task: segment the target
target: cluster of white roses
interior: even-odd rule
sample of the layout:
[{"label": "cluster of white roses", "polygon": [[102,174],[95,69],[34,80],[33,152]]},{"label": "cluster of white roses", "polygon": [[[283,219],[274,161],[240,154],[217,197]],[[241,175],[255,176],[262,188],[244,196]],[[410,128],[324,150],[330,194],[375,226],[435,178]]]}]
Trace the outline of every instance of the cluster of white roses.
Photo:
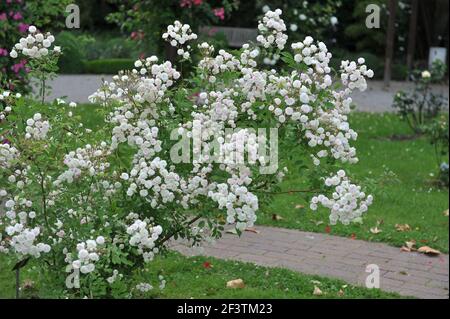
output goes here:
[{"label": "cluster of white roses", "polygon": [[4,144],[0,144],[0,168],[7,169],[5,168],[10,168],[14,160],[18,158],[18,154],[19,154],[18,150],[14,147],[6,143]]},{"label": "cluster of white roses", "polygon": [[52,46],[55,40],[55,38],[52,34],[48,33],[44,34],[38,32],[35,26],[30,26],[28,30],[29,33],[27,37],[21,38],[17,44],[15,44],[14,49],[10,53],[11,58],[17,58],[20,51],[26,57],[38,59],[46,56],[53,52],[58,54],[62,51],[60,47],[56,46],[52,49]]},{"label": "cluster of white roses", "polygon": [[135,289],[143,293],[149,292],[149,291],[153,290],[153,286],[151,284],[147,283],[140,283],[136,285]]},{"label": "cluster of white roses", "polygon": [[17,99],[21,98],[21,94],[19,93],[12,95],[10,91],[5,91],[0,94],[0,101],[4,101],[6,105],[3,109],[0,109],[0,122],[1,122],[6,119],[7,116],[12,112],[12,108],[11,105],[15,99]]},{"label": "cluster of white roses", "polygon": [[45,140],[50,129],[50,123],[42,118],[42,116],[40,113],[36,113],[33,117],[27,120],[26,123],[27,124],[25,138],[28,139],[41,140]]},{"label": "cluster of white roses", "polygon": [[262,21],[259,22],[258,29],[261,34],[257,36],[257,41],[262,44],[264,48],[269,48],[275,44],[279,50],[283,50],[286,43],[288,39],[288,37],[285,33],[287,29],[285,23],[281,18],[282,10],[277,9],[274,11],[268,11],[265,15]]},{"label": "cluster of white roses", "polygon": [[137,247],[139,255],[141,254],[145,262],[149,262],[153,260],[154,256],[159,250],[155,245],[155,241],[157,241],[159,237],[162,233],[162,227],[158,225],[157,226],[153,226],[146,221],[142,221],[138,219],[134,221],[134,223],[127,228],[126,232],[130,236],[129,243],[132,247]]},{"label": "cluster of white roses", "polygon": [[[278,129],[289,125],[298,141],[306,141],[304,149],[315,165],[321,165],[321,159],[331,159],[352,163],[357,162],[356,150],[350,143],[358,137],[348,123],[352,90],[367,88],[366,78],[373,75],[360,58],[357,62],[344,61],[341,70],[341,80],[345,86],[344,90],[334,91],[329,64],[332,55],[322,42],[315,43],[311,37],[292,45],[294,61],[300,66],[283,75],[274,70],[259,69],[258,63],[271,48],[283,50],[287,42],[286,29],[279,10],[267,12],[259,27],[261,33],[256,44],[244,44],[240,53],[234,54],[221,50],[214,57],[214,47],[204,43],[199,46],[202,57],[198,67],[199,85],[190,91],[181,85],[181,75],[170,62],[159,63],[155,56],[136,61],[134,70],[121,72],[90,97],[91,102],[98,102],[109,109],[105,126],[112,134],[95,145],[87,144],[60,157],[63,164],[50,173],[31,168],[29,155],[21,164],[20,154],[14,146],[0,144],[0,175],[10,182],[0,194],[7,207],[6,215],[0,215],[0,229],[7,228],[7,236],[0,237],[0,251],[12,251],[37,257],[51,249],[64,248],[68,273],[90,274],[104,263],[97,263],[110,242],[119,253],[142,256],[144,262],[151,261],[172,232],[181,229],[189,239],[210,235],[223,220],[242,231],[254,225],[259,207],[258,191],[263,193],[286,174],[286,168],[276,168],[273,177],[263,179],[254,166],[263,166],[270,161],[269,156],[260,154],[261,147],[268,149],[251,129],[240,127],[241,123],[265,123]],[[321,195],[312,198],[311,209],[317,209],[319,203],[331,210],[331,223],[339,221],[346,224],[366,211],[373,199],[351,182],[342,170],[336,176],[326,179],[324,184],[335,188],[331,198]],[[179,134],[195,141],[188,162],[175,162],[166,129],[175,129]],[[197,38],[188,26],[176,21],[162,37],[178,48]],[[47,139],[50,124],[36,113],[27,123],[25,135],[31,141]],[[44,196],[38,196],[34,207],[27,186],[44,191]],[[106,281],[112,283],[121,275],[110,266]],[[74,241],[79,242],[74,253],[69,249]],[[150,289],[147,284],[135,288],[141,291]],[[106,238],[93,236],[97,234],[97,226]],[[207,214],[215,206],[220,212]],[[203,218],[208,219],[207,223],[194,223]],[[141,213],[129,213],[138,209],[146,209]],[[127,155],[121,158],[125,145]],[[68,288],[77,286],[69,282]],[[194,211],[200,216],[191,216]]]},{"label": "cluster of white roses", "polygon": [[[41,255],[41,253],[49,253],[51,249],[50,245],[40,242],[38,243],[36,242],[40,234],[40,227],[30,228],[26,228],[23,223],[18,223],[13,226],[6,227],[6,234],[10,237],[9,241],[10,241],[9,245],[13,248],[14,252],[22,256],[32,256],[38,259]],[[6,214],[11,213],[9,210]]]},{"label": "cluster of white roses", "polygon": [[165,41],[169,42],[172,47],[178,47],[177,54],[185,60],[190,59],[190,55],[189,51],[190,47],[188,44],[186,51],[181,47],[192,40],[197,40],[197,34],[193,33],[190,26],[187,24],[183,24],[179,21],[175,21],[173,25],[169,25],[166,32],[161,36]]},{"label": "cluster of white roses", "polygon": [[105,141],[103,142],[96,148],[88,144],[83,148],[79,148],[75,151],[72,151],[65,155],[64,164],[69,168],[60,175],[54,183],[55,186],[58,186],[65,182],[72,183],[81,176],[83,172],[87,172],[88,176],[93,176],[105,171],[111,164],[102,160],[102,159],[109,155],[111,152]]},{"label": "cluster of white roses", "polygon": [[64,249],[65,253],[65,261],[68,265],[66,267],[66,272],[77,275],[75,278],[71,278],[71,274],[67,277],[66,284],[69,288],[79,288],[79,273],[83,274],[87,274],[92,273],[95,269],[95,264],[100,258],[98,251],[98,246],[103,246],[105,243],[105,238],[99,235],[95,240],[91,239],[87,240],[76,245],[76,251],[75,255],[68,251],[67,248]]},{"label": "cluster of white roses", "polygon": [[113,273],[111,277],[109,277],[106,279],[109,284],[113,284],[117,279],[118,278],[123,278],[123,275],[119,273],[119,271],[115,269],[114,271],[113,269]]},{"label": "cluster of white roses", "polygon": [[325,207],[331,210],[330,223],[334,225],[339,221],[346,225],[347,225],[354,219],[361,217],[362,214],[366,212],[373,201],[373,197],[370,195],[366,195],[361,189],[361,187],[351,183],[343,170],[339,170],[335,176],[326,179],[325,184],[326,186],[335,188],[331,198],[329,198],[324,195],[320,195],[312,198],[311,209],[316,211],[319,203]]},{"label": "cluster of white roses", "polygon": [[341,77],[342,83],[346,86],[351,90],[358,89],[361,91],[367,90],[367,83],[365,77],[371,78],[374,76],[374,72],[366,67],[364,58],[359,58],[357,62],[351,61],[342,61],[341,66]]}]

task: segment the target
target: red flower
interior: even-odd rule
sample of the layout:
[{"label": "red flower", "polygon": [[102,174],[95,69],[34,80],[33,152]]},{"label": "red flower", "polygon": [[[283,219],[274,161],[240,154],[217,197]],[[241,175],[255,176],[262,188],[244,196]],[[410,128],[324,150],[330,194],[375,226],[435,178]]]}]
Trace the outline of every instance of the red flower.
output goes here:
[{"label": "red flower", "polygon": [[325,232],[329,234],[330,232],[331,234],[331,227],[330,226],[326,226],[325,228]]},{"label": "red flower", "polygon": [[203,263],[203,267],[206,269],[208,269],[212,268],[212,264],[209,262],[207,261]]},{"label": "red flower", "polygon": [[356,234],[353,233],[350,238],[353,240],[357,239],[356,238]]}]

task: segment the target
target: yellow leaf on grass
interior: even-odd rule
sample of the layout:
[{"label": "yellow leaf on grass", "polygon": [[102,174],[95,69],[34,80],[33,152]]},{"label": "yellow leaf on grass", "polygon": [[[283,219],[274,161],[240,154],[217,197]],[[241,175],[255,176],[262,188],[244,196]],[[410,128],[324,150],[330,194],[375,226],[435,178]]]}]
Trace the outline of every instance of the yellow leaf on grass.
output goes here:
[{"label": "yellow leaf on grass", "polygon": [[237,280],[232,280],[228,282],[227,283],[226,287],[232,289],[240,289],[245,288],[245,285],[243,280],[241,279],[235,279]]},{"label": "yellow leaf on grass", "polygon": [[441,252],[432,248],[427,246],[425,246],[418,248],[417,252],[422,253],[428,255],[436,256],[441,254]]},{"label": "yellow leaf on grass", "polygon": [[410,240],[412,241],[406,241],[405,243],[407,248],[412,249],[414,249],[415,244],[416,246],[416,241],[414,240]]},{"label": "yellow leaf on grass", "polygon": [[318,296],[324,295],[323,294],[323,293],[321,289],[319,287],[315,286],[314,287],[313,295]]},{"label": "yellow leaf on grass", "polygon": [[402,232],[406,232],[411,230],[411,227],[407,224],[396,224],[395,227],[397,231]]},{"label": "yellow leaf on grass", "polygon": [[377,227],[372,227],[371,229],[370,227],[370,232],[374,234],[378,234],[382,232],[382,230]]},{"label": "yellow leaf on grass", "polygon": [[448,217],[449,215],[449,209],[447,209],[447,210],[443,212],[443,215]]},{"label": "yellow leaf on grass", "polygon": [[284,219],[284,218],[277,214],[273,214],[272,216],[272,220],[276,221],[280,221]]}]

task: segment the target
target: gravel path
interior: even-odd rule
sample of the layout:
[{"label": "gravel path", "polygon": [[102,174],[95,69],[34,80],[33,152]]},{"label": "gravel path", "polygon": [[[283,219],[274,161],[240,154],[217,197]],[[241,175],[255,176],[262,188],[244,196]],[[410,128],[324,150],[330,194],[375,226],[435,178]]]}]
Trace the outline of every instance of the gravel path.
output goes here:
[{"label": "gravel path", "polygon": [[[110,80],[112,76],[90,75],[61,75],[51,82],[52,94],[49,99],[53,99],[59,97],[67,96],[67,100],[82,103],[88,102],[88,96],[95,92],[102,82],[102,79]],[[392,111],[391,105],[396,92],[401,89],[406,90],[412,87],[412,83],[400,82],[392,82],[390,88],[386,89],[381,81],[370,81],[368,90],[364,92],[355,92],[353,96],[354,102],[357,106],[357,110],[368,112],[381,112]],[[433,90],[443,92],[448,100],[449,90],[448,86],[436,86]]]},{"label": "gravel path", "polygon": [[[260,233],[245,232],[240,238],[236,235],[228,233],[214,244],[208,244],[203,247],[202,255],[254,263],[263,266],[286,268],[303,273],[341,279],[352,284],[364,286],[368,275],[366,267],[374,264],[378,266],[380,271],[380,289],[385,291],[396,292],[402,295],[428,299],[449,299],[449,255],[443,255],[432,257],[417,253],[401,252],[399,248],[395,248],[385,244],[368,242],[323,234],[260,226],[256,228]],[[172,242],[171,248],[189,256],[195,255],[194,250],[179,242]]]}]

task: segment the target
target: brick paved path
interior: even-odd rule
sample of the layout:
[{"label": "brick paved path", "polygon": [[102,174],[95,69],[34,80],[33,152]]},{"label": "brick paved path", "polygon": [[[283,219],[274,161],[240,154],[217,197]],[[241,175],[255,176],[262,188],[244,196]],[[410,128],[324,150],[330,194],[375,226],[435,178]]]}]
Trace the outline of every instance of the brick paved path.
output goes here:
[{"label": "brick paved path", "polygon": [[[285,229],[258,226],[259,234],[247,232],[240,238],[236,235],[226,234],[213,245],[206,244],[203,251],[204,255],[225,259],[230,259],[254,263],[259,265],[273,267],[281,267],[304,273],[341,279],[353,284],[365,285],[366,277],[370,274],[365,272],[366,266],[370,264],[377,264],[380,269],[380,289],[387,291],[396,292],[403,295],[421,298],[449,298],[449,255],[431,257],[416,253],[401,252],[399,248],[391,247],[385,244],[368,242],[323,234],[311,233]],[[172,248],[186,255],[194,255],[193,250],[186,247],[183,243],[176,242],[171,244]]]}]

